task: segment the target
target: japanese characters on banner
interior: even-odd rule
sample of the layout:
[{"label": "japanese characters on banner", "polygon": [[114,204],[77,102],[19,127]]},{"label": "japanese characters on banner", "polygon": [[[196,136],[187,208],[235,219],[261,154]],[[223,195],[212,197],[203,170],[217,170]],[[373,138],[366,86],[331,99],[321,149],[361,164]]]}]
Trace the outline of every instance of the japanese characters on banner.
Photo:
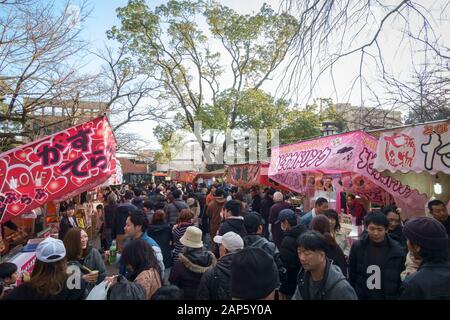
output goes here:
[{"label": "japanese characters on banner", "polygon": [[308,192],[308,189],[323,190],[330,189],[332,185],[336,191],[343,191],[352,192],[365,197],[376,203],[384,203],[390,199],[388,193],[412,215],[417,215],[423,213],[423,209],[427,200],[426,195],[422,195],[409,187],[390,177],[383,177],[378,171],[373,168],[376,157],[377,139],[361,131],[331,136],[284,146],[272,149],[272,156],[269,171],[269,175],[273,180],[298,192]]},{"label": "japanese characters on banner", "polygon": [[229,165],[227,172],[227,182],[232,184],[236,186],[240,186],[248,188],[259,183],[258,178],[259,178],[260,166],[259,164],[253,164],[248,163],[248,164]]},{"label": "japanese characters on banner", "polygon": [[116,161],[115,154],[116,142],[108,121],[106,117],[100,117],[93,120],[70,128],[50,136],[9,151],[0,155],[0,222],[8,220],[7,216],[16,216],[30,211],[50,201],[62,201],[102,184],[116,171]]},{"label": "japanese characters on banner", "polygon": [[375,162],[374,168],[380,171],[388,170],[392,172],[399,171],[403,172],[414,171],[418,173],[426,171],[432,174],[439,172],[450,173],[450,135],[448,121],[440,123],[410,127],[400,130],[386,132],[381,135],[376,153],[380,155]]}]

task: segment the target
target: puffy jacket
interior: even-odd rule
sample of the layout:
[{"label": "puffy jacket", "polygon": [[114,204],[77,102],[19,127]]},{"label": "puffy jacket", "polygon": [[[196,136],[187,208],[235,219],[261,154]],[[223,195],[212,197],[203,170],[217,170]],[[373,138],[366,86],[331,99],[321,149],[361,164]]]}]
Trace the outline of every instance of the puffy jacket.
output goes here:
[{"label": "puffy jacket", "polygon": [[222,236],[223,235],[228,232],[234,232],[241,236],[243,239],[247,234],[247,232],[245,228],[244,223],[243,217],[232,217],[227,219],[223,222],[222,223],[219,228],[218,234]]},{"label": "puffy jacket", "polygon": [[158,224],[149,225],[147,230],[147,234],[156,241],[160,248],[162,252],[163,257],[164,265],[167,268],[171,267],[172,263],[172,251],[173,247],[171,243],[173,239],[172,234],[172,230],[167,223],[160,223]]},{"label": "puffy jacket", "polygon": [[231,300],[231,267],[234,255],[234,253],[230,253],[218,259],[216,266],[209,269],[204,273],[201,279],[198,292],[198,300]]},{"label": "puffy jacket", "polygon": [[416,273],[414,273],[407,277],[402,285],[400,300],[450,300],[450,261],[445,262],[425,263],[421,265]]},{"label": "puffy jacket", "polygon": [[358,300],[357,296],[354,290],[340,270],[340,268],[332,263],[328,258],[324,278],[321,282],[321,286],[315,296],[312,296],[310,285],[311,273],[302,268],[300,271],[297,278],[298,284],[296,290],[292,299],[295,300]]},{"label": "puffy jacket", "polygon": [[179,254],[179,260],[175,262],[172,268],[169,280],[170,283],[177,286],[184,291],[184,299],[189,300],[193,300],[197,299],[198,289],[202,275],[210,268],[216,265],[216,259],[213,253],[205,250],[204,248],[196,249],[187,248],[187,251],[183,254]]},{"label": "puffy jacket", "polygon": [[176,224],[179,216],[180,211],[183,209],[189,209],[188,205],[183,201],[181,200],[175,200],[174,202],[170,203],[165,206],[164,210],[167,215],[167,222],[172,226]]},{"label": "puffy jacket", "polygon": [[[387,244],[389,248],[384,260],[384,264],[380,267],[382,276],[381,283],[384,299],[389,300],[393,300],[398,299],[401,282],[400,273],[404,270],[405,254],[398,242],[387,236]],[[370,275],[367,270],[369,266],[367,254],[367,249],[370,241],[367,233],[363,233],[361,240],[354,243],[350,251],[349,260],[349,281],[355,290],[360,300],[364,300],[368,299],[369,291],[367,287],[367,280]]]},{"label": "puffy jacket", "polygon": [[280,289],[280,293],[281,292],[291,297],[294,294],[297,283],[297,276],[300,270],[301,266],[298,256],[297,249],[297,240],[300,235],[307,231],[306,227],[302,225],[297,225],[290,229],[285,232],[285,236],[283,239],[280,250],[280,257],[284,266],[287,271],[287,277],[286,281],[282,282]]}]

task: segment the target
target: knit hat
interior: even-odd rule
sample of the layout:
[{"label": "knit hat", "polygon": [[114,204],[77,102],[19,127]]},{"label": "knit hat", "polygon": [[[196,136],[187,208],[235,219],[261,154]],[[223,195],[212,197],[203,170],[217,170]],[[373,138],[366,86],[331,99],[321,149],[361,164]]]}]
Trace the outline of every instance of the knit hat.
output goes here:
[{"label": "knit hat", "polygon": [[282,193],[280,192],[275,192],[273,196],[274,203],[275,202],[279,202],[283,201],[284,198]]},{"label": "knit hat", "polygon": [[181,238],[180,241],[185,247],[194,248],[201,248],[203,247],[202,236],[202,231],[198,228],[194,226],[189,226],[186,230],[184,234]]},{"label": "knit hat", "polygon": [[63,259],[66,255],[66,250],[64,245],[61,240],[52,238],[53,237],[49,237],[39,243],[36,249],[36,259],[45,263],[51,263],[59,261]]},{"label": "knit hat", "polygon": [[406,222],[403,229],[403,232],[406,238],[416,245],[432,250],[445,250],[448,246],[448,235],[445,228],[443,224],[433,218],[424,216],[412,219]]},{"label": "knit hat", "polygon": [[283,222],[285,220],[292,218],[296,218],[296,216],[295,212],[291,209],[285,209],[281,210],[278,216],[278,218],[275,224]]},{"label": "knit hat", "polygon": [[238,252],[234,256],[231,268],[231,292],[233,298],[247,300],[255,300],[265,298],[279,286],[279,277],[277,267],[272,257],[261,248],[252,247],[248,247]]}]

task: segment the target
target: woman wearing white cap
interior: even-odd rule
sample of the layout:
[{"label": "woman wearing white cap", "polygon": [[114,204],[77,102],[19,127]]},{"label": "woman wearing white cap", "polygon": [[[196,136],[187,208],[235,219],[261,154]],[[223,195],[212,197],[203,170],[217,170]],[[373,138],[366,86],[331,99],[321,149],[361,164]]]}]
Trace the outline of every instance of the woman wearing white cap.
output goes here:
[{"label": "woman wearing white cap", "polygon": [[36,251],[36,262],[31,276],[31,280],[21,285],[15,289],[7,296],[6,300],[83,300],[86,296],[86,282],[82,279],[71,278],[67,271],[66,252],[63,241],[52,238],[47,238],[38,245]]}]

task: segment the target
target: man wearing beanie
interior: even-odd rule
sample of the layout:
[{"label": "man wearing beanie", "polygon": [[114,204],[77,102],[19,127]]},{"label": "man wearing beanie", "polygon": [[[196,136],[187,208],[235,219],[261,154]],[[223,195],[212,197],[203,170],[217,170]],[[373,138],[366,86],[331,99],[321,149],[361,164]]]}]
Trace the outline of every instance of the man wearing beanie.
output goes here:
[{"label": "man wearing beanie", "polygon": [[279,281],[277,267],[272,257],[263,250],[259,248],[250,247],[242,250],[235,254],[231,268],[231,292],[233,300],[274,300],[276,287],[279,287]]},{"label": "man wearing beanie", "polygon": [[450,300],[450,264],[448,254],[448,250],[449,242],[447,232],[443,224],[434,218],[428,217],[419,217],[409,220],[404,227],[403,232],[407,240],[408,250],[412,256],[422,261],[417,272],[410,275],[404,281],[402,288],[401,300]]}]

